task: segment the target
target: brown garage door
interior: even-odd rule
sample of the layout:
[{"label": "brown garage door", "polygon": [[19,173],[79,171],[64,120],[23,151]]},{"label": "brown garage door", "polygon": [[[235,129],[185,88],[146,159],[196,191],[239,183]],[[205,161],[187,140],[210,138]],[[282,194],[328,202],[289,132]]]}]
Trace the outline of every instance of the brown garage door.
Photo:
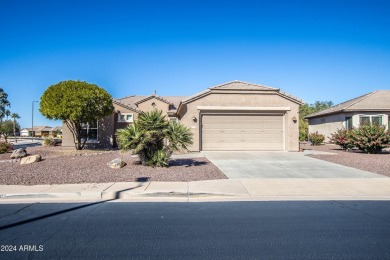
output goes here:
[{"label": "brown garage door", "polygon": [[202,115],[202,150],[206,151],[219,150],[283,150],[283,115]]}]

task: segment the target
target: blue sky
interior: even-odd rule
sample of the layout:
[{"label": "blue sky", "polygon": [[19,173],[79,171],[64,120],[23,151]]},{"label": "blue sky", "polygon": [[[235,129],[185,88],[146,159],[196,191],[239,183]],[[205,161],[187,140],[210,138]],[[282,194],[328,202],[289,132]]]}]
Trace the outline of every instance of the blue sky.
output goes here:
[{"label": "blue sky", "polygon": [[[86,81],[103,87],[115,98],[133,94],[147,95],[156,90],[158,95],[191,95],[213,85],[235,80],[239,80],[277,87],[310,103],[320,100],[331,100],[336,103],[379,89],[390,89],[390,1],[279,1],[275,0],[263,1],[202,1],[107,1],[97,0],[72,1],[34,1],[0,0],[0,86],[8,93],[12,111],[21,114],[21,127],[29,127],[31,123],[31,100],[38,100],[48,86],[69,79]],[[35,109],[35,125],[57,125],[60,123],[46,119]]]}]

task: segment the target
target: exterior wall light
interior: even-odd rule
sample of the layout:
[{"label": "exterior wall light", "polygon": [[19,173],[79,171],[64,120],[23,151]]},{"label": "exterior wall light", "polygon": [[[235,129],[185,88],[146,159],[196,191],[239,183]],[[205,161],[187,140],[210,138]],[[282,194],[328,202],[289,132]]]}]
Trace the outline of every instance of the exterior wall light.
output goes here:
[{"label": "exterior wall light", "polygon": [[297,120],[296,116],[294,116],[293,115],[292,120],[295,124],[297,121]]},{"label": "exterior wall light", "polygon": [[197,122],[197,118],[194,116],[193,118],[192,116],[192,121],[195,122]]}]

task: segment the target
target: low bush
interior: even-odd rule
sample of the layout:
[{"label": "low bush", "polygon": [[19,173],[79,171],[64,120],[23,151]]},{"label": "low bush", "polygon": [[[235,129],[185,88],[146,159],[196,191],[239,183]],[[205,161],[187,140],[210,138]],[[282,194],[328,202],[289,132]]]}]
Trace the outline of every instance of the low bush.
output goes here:
[{"label": "low bush", "polygon": [[13,148],[12,144],[5,142],[0,141],[0,154],[1,154],[12,151],[13,149]]},{"label": "low bush", "polygon": [[313,133],[310,133],[309,136],[309,140],[311,143],[311,145],[318,145],[322,144],[325,139],[325,136],[321,134],[320,134],[317,132]]},{"label": "low bush", "polygon": [[46,146],[54,146],[56,145],[56,141],[52,138],[46,137],[43,141],[43,145]]},{"label": "low bush", "polygon": [[371,125],[366,124],[354,129],[353,129],[351,133],[351,137],[355,146],[360,150],[366,153],[378,153],[382,151],[382,149],[387,147],[390,142],[390,132],[385,130],[385,126],[380,126],[375,124]]},{"label": "low bush", "polygon": [[351,138],[352,132],[344,129],[338,129],[335,133],[331,134],[330,141],[330,142],[338,145],[344,150],[349,150],[355,147],[355,145],[353,139]]}]

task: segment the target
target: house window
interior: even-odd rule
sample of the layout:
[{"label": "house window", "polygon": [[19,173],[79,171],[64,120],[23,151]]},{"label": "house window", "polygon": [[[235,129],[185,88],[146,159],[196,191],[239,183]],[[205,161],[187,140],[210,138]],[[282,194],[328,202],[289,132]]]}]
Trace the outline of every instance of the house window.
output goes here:
[{"label": "house window", "polygon": [[382,116],[374,115],[376,116],[361,116],[359,117],[359,121],[360,125],[369,124],[367,125],[373,124],[382,125]]},{"label": "house window", "polygon": [[368,116],[360,116],[359,121],[360,121],[360,125],[370,124],[370,117]]},{"label": "house window", "polygon": [[82,126],[81,134],[82,140],[83,142],[86,138],[87,141],[98,141],[98,123],[96,120],[95,122],[89,123],[83,123]]},{"label": "house window", "polygon": [[133,122],[133,114],[131,113],[120,113],[118,118],[118,122]]},{"label": "house window", "polygon": [[382,117],[380,116],[373,116],[372,119],[372,124],[382,125]]},{"label": "house window", "polygon": [[352,117],[346,117],[345,121],[346,129],[347,130],[352,130],[353,125],[352,122]]}]

